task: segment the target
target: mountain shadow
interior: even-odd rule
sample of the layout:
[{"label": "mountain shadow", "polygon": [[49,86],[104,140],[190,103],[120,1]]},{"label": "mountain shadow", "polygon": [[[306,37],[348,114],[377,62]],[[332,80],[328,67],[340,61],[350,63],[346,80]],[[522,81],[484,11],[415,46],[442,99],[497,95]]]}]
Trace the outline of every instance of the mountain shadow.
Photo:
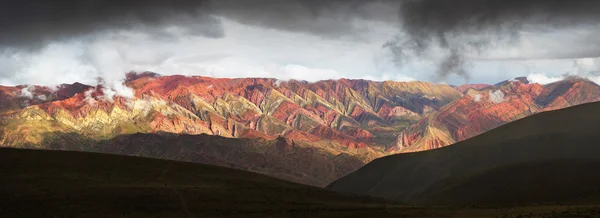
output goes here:
[{"label": "mountain shadow", "polygon": [[600,166],[600,103],[591,103],[560,110],[540,113],[502,126],[475,137],[444,148],[421,152],[394,155],[377,159],[347,176],[330,184],[329,189],[343,192],[364,194],[416,204],[455,205],[476,204],[493,204],[506,205],[530,203],[600,203],[600,174],[597,170]]}]

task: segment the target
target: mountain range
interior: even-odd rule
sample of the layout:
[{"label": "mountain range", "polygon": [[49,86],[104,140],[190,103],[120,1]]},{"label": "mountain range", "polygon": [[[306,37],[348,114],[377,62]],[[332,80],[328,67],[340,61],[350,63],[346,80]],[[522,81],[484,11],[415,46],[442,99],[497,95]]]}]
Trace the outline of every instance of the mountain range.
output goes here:
[{"label": "mountain range", "polygon": [[507,207],[465,206],[415,206],[373,197],[341,193],[273,178],[265,175],[222,167],[193,163],[117,155],[86,152],[0,148],[0,166],[1,178],[0,217],[233,217],[378,217],[501,217],[595,217],[600,211],[600,205],[528,205]]},{"label": "mountain range", "polygon": [[465,88],[465,85],[456,89],[463,90],[464,96],[444,106],[434,113],[427,115],[417,123],[402,131],[399,135],[395,149],[403,152],[428,150],[453,144],[475,136],[502,125],[540,112],[559,109],[600,100],[600,86],[584,79],[572,78],[545,85],[541,85],[536,83],[530,84],[525,80],[504,81],[493,86],[476,86]]},{"label": "mountain range", "polygon": [[34,86],[0,86],[0,145],[8,147],[90,151],[207,163],[258,172],[284,179],[322,187],[377,158],[392,154],[434,149],[467,139],[512,121],[537,113],[600,100],[600,86],[586,79],[572,78],[546,85],[530,83],[525,79],[508,80],[494,85],[479,84],[454,87],[449,85],[415,81],[411,82],[376,81],[343,79],[312,82],[263,78],[215,78],[196,76],[163,76],[150,72],[127,74],[124,84],[133,91],[133,97],[120,96],[103,84],[92,86],[79,83],[61,85],[56,87]]},{"label": "mountain range", "polygon": [[[597,217],[600,212],[600,189],[597,185],[600,180],[600,158],[597,144],[600,103],[591,103],[565,109],[537,114],[502,126],[454,145],[428,151],[399,154],[377,159],[349,175],[329,185],[329,190],[290,182],[255,173],[215,166],[157,159],[87,152],[0,148],[0,170],[1,174],[0,217],[29,217],[62,216],[93,217],[116,216],[137,217],[172,216],[195,217],[415,217]],[[183,140],[172,147],[202,144]],[[215,139],[226,139],[218,136],[203,136]],[[173,142],[172,138],[153,140]],[[114,146],[118,146],[125,141],[117,141]]]}]

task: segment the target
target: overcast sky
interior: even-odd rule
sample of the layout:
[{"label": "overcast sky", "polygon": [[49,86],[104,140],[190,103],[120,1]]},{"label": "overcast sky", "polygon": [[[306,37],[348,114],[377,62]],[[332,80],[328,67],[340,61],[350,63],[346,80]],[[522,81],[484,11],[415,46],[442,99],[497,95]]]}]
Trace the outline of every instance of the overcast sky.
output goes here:
[{"label": "overcast sky", "polygon": [[117,4],[107,1],[83,1],[65,0],[52,4],[40,0],[33,8],[13,0],[0,2],[0,50],[0,85],[33,84],[51,85],[78,82],[94,84],[99,76],[111,83],[118,83],[128,71],[152,71],[166,75],[176,74],[221,77],[272,77],[280,79],[298,79],[311,81],[342,78],[356,78],[399,81],[418,80],[455,84],[470,83],[493,83],[519,76],[528,76],[536,82],[544,83],[558,80],[566,74],[583,76],[599,82],[596,72],[600,66],[600,27],[596,24],[600,16],[600,5],[597,1],[487,0],[412,0],[402,1],[382,0],[365,3],[354,1],[272,0],[246,1],[241,0],[197,1],[178,0],[173,3],[157,0],[143,1],[127,0]]}]

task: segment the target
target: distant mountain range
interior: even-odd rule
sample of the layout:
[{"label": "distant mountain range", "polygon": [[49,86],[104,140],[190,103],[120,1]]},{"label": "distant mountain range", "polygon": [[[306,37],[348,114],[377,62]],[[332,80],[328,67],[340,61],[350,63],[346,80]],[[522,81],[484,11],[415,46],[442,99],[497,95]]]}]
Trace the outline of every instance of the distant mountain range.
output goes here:
[{"label": "distant mountain range", "polygon": [[472,137],[509,122],[537,113],[600,100],[600,86],[584,79],[572,78],[547,85],[529,84],[526,79],[509,80],[493,85],[480,84],[455,87],[424,82],[381,82],[343,79],[321,81],[312,83],[294,80],[286,81],[263,78],[248,78],[232,79],[195,76],[162,76],[149,72],[127,74],[125,85],[134,90],[134,98],[115,96],[102,85],[66,84],[57,87],[29,86],[0,87],[0,145],[12,147],[91,151],[171,159],[213,164],[254,171],[289,180],[322,187],[359,168],[373,159],[391,154],[439,148]]}]

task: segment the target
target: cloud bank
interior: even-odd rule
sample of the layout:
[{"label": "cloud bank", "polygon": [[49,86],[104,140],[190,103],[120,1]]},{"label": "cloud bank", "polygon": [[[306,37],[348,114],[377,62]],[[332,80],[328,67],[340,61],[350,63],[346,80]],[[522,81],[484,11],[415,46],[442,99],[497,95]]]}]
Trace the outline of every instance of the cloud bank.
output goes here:
[{"label": "cloud bank", "polygon": [[[598,26],[596,21],[600,19],[600,1],[578,0],[568,1],[552,0],[412,0],[406,0],[401,2],[400,19],[404,35],[395,38],[384,45],[393,51],[397,64],[403,65],[415,58],[425,58],[437,60],[438,66],[435,74],[441,79],[446,79],[449,75],[455,74],[469,80],[469,75],[466,70],[466,65],[472,57],[478,57],[495,56],[488,50],[499,49],[504,49],[508,46],[521,45],[523,34],[527,38],[535,38],[531,35],[548,33],[556,35],[566,28],[578,30],[587,29],[594,33],[598,33]],[[512,58],[523,59],[536,58],[540,59],[551,58],[587,58],[600,56],[600,39],[593,34],[582,36],[575,34],[568,34],[566,41],[562,41],[561,48],[549,52],[525,55],[520,51],[515,54],[505,56],[499,58]],[[544,46],[535,46],[535,49],[546,50]],[[551,38],[557,39],[561,36],[551,36]],[[591,49],[584,47],[592,45]]]}]

